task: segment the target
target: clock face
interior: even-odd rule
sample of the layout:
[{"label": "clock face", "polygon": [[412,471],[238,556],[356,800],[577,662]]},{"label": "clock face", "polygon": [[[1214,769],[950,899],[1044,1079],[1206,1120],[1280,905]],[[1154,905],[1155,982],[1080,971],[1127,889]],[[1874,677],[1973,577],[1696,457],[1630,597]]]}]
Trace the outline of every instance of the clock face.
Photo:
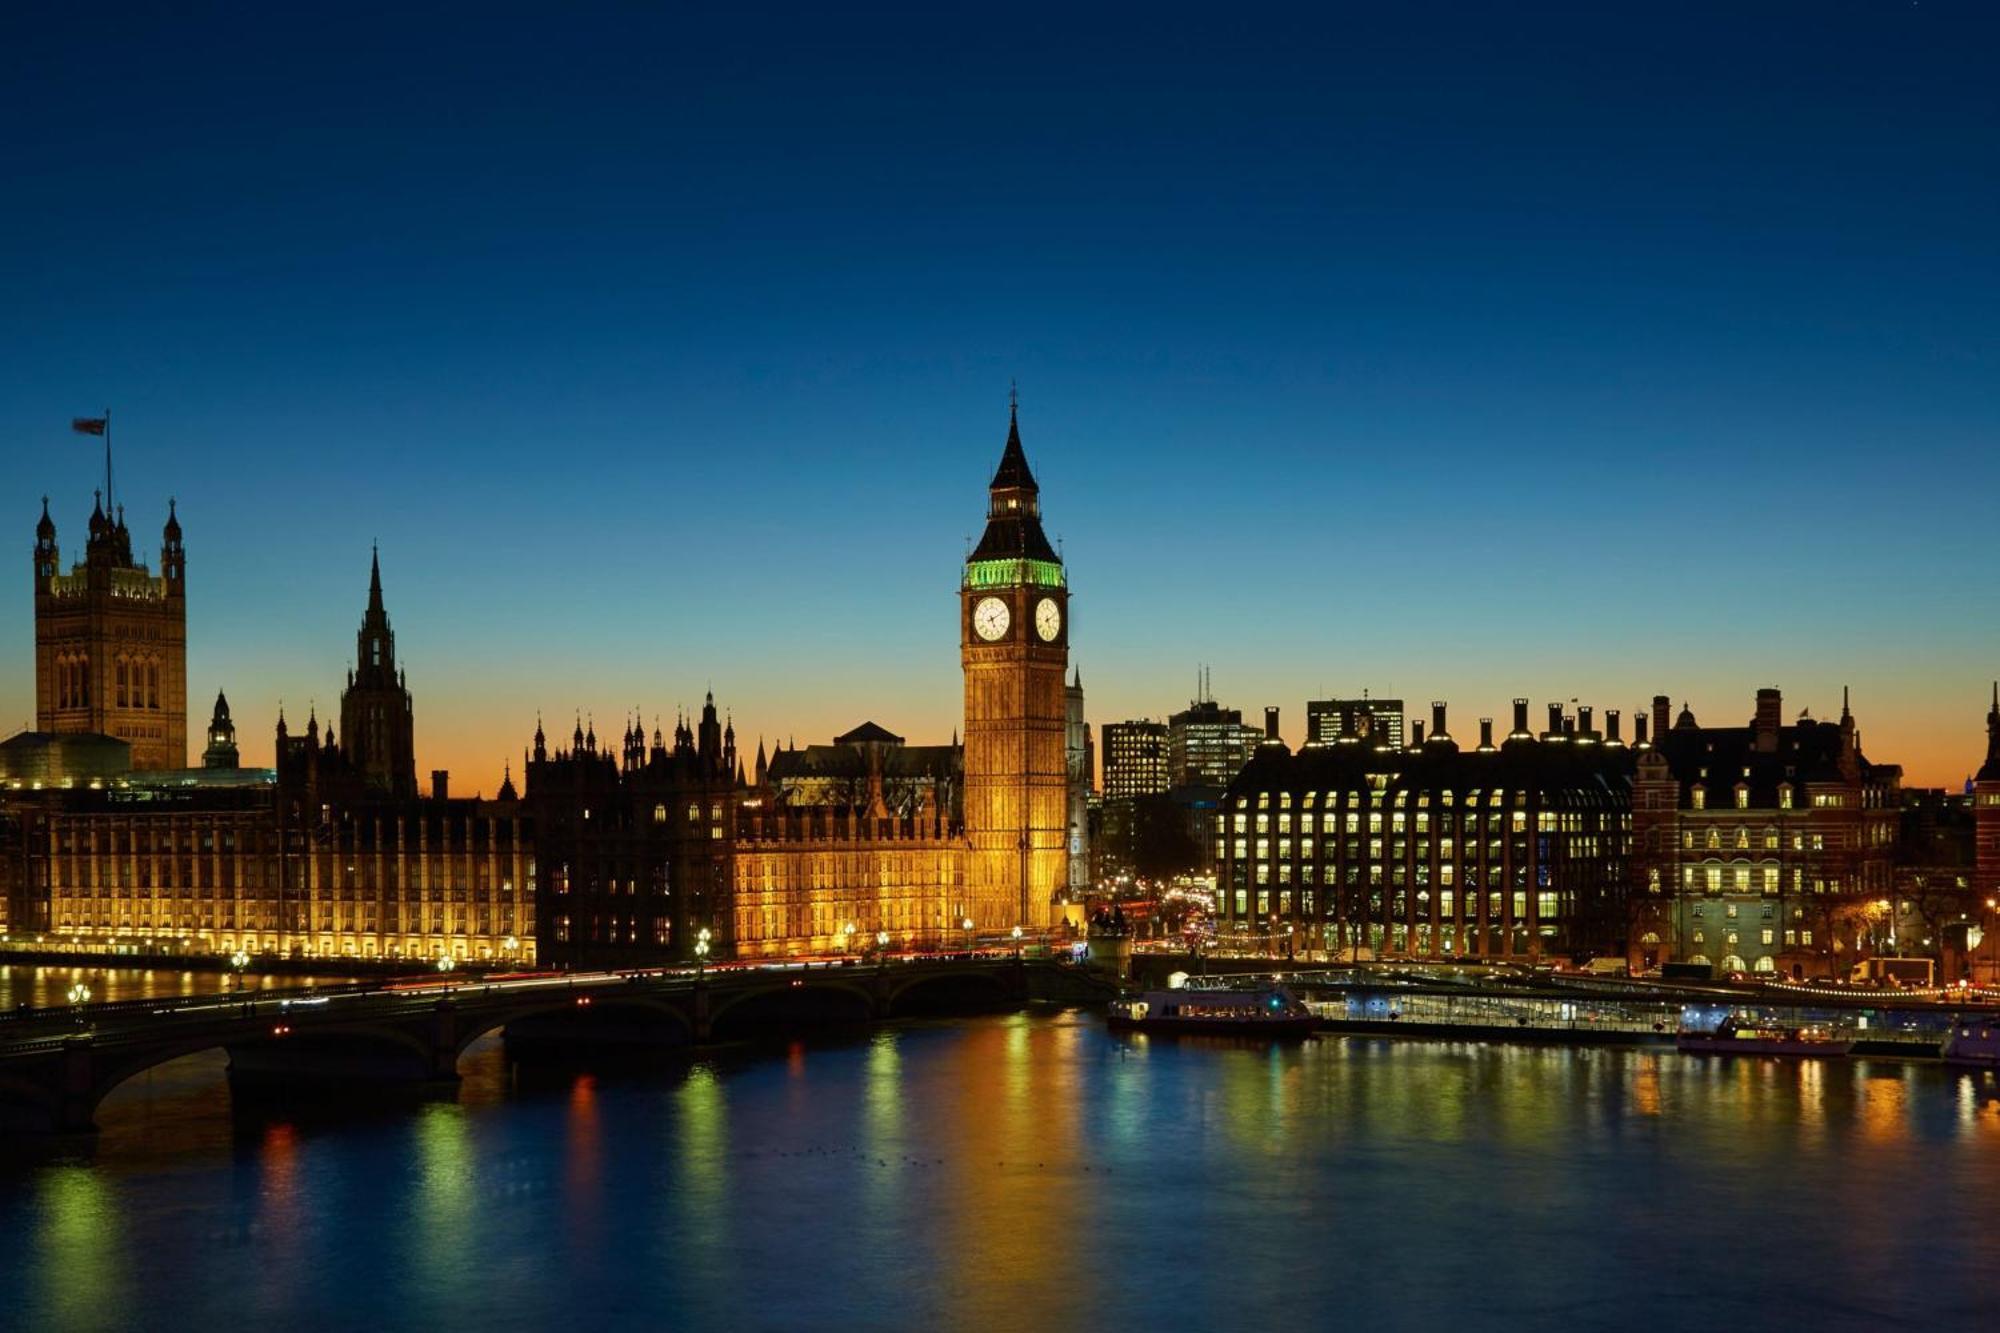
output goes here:
[{"label": "clock face", "polygon": [[982,640],[993,642],[1002,639],[1008,631],[1011,619],[1007,605],[1001,598],[988,596],[982,599],[974,606],[972,617],[974,630]]},{"label": "clock face", "polygon": [[1043,642],[1053,642],[1061,632],[1062,624],[1062,610],[1054,598],[1044,597],[1038,603],[1035,610],[1035,625],[1037,633]]}]

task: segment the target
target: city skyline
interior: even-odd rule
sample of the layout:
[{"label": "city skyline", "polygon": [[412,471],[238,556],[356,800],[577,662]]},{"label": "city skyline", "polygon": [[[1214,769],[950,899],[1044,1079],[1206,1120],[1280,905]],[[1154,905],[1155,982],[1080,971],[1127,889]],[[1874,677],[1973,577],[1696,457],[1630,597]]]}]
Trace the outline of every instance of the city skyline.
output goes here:
[{"label": "city skyline", "polygon": [[[948,737],[959,703],[944,627],[1011,382],[1078,588],[1076,651],[1093,723],[1172,712],[1202,662],[1233,707],[1279,706],[1296,742],[1306,698],[1372,691],[1499,716],[1515,694],[1633,709],[1659,691],[1726,719],[1762,684],[1825,716],[1849,685],[1874,752],[1921,784],[1957,785],[1980,760],[1979,719],[2000,646],[1983,580],[2000,407],[1994,386],[1995,95],[1977,59],[1997,20],[1978,6],[1686,9],[1671,23],[1621,13],[1452,11],[1450,43],[1405,14],[1292,15],[1276,38],[1194,10],[1140,29],[1071,14],[1054,44],[1029,20],[989,31],[954,15],[792,15],[783,41],[733,15],[580,14],[562,26],[440,10],[397,17],[393,40],[302,15],[132,17],[109,36],[67,14],[23,18],[10,46],[6,303],[0,314],[0,477],[24,550],[44,492],[67,551],[79,541],[100,461],[67,421],[111,407],[119,424],[119,490],[144,548],[176,495],[189,533],[190,704],[227,689],[258,763],[277,707],[334,706],[376,541],[417,704],[419,760],[490,792],[541,714],[671,717],[713,685],[754,737],[828,738],[869,716],[914,739]],[[0,719],[30,717],[26,578],[0,579]]]},{"label": "city skyline", "polygon": [[[613,703],[601,711],[606,725],[598,731],[599,709],[588,703],[575,704],[569,711],[531,704],[531,716],[519,745],[513,745],[512,719],[491,717],[460,700],[457,689],[442,690],[434,701],[425,694],[422,667],[412,690],[418,714],[417,763],[423,774],[438,767],[454,773],[459,790],[493,792],[510,766],[518,773],[520,753],[538,720],[554,735],[568,735],[569,719],[579,721],[609,747],[614,723],[621,731],[631,722],[635,706],[643,710],[642,722],[648,734],[657,726],[671,731],[677,720],[695,716],[702,697],[715,691],[718,680],[724,684],[720,703],[726,713],[743,716],[746,753],[760,742],[772,746],[821,742],[861,721],[892,719],[897,730],[909,729],[904,716],[865,693],[825,700],[810,715],[824,722],[818,730],[768,723],[734,701],[727,686],[740,664],[725,662],[687,698],[675,697],[671,705],[647,708],[644,696],[622,708]],[[198,611],[189,632],[189,711],[203,716],[216,691],[231,695],[241,730],[244,763],[268,767],[277,712],[284,708],[295,729],[319,711],[323,726],[337,720],[341,674],[332,674],[325,689],[284,692],[270,698],[266,718],[260,726],[256,711],[265,699],[219,678],[212,689],[203,683],[201,664],[205,658],[228,656],[227,651],[205,650]],[[1877,753],[1889,756],[1888,762],[1904,762],[1908,785],[1955,788],[1970,777],[1984,751],[1983,734],[1974,727],[1959,727],[1960,735],[1946,737],[1944,753],[1965,752],[1963,777],[1921,772],[1917,764],[1899,759],[1898,736],[1879,727],[1869,728]],[[1224,702],[1258,718],[1267,706],[1280,707],[1283,738],[1295,748],[1307,739],[1305,702],[1326,693],[1321,687],[1294,688],[1286,698],[1255,700],[1224,695]],[[1412,698],[1439,698],[1452,705],[1459,730],[1468,730],[1477,718],[1504,719],[1513,698],[1526,696],[1538,713],[1545,700],[1531,685],[1494,699],[1412,691]],[[1152,702],[1136,711],[1108,712],[1101,700],[1105,694],[1119,694],[1113,681],[1111,689],[1093,688],[1088,697],[1088,716],[1093,730],[1113,721],[1160,720],[1188,705],[1180,699]],[[1735,725],[1731,706],[1739,706],[1756,687],[1746,685],[1733,700],[1721,693],[1710,699],[1666,690],[1677,710],[1685,704],[1708,724]],[[1598,710],[1617,709],[1632,718],[1650,706],[1651,690],[1628,699],[1612,694],[1551,696],[1545,702],[1578,703]],[[1797,716],[1836,717],[1840,702],[1853,688],[1844,684],[1835,688],[1836,700],[1825,704],[1816,699],[1794,700],[1791,711]],[[82,522],[68,530],[57,515],[57,502],[50,498],[51,518],[56,518],[59,542],[67,530],[76,536],[64,546],[64,566],[81,555]],[[8,692],[19,696],[26,715],[20,729],[33,729],[32,664],[30,660],[26,681]],[[407,613],[400,613],[398,635],[405,643],[422,642],[433,636],[410,624]],[[446,718],[448,738],[444,743],[426,742],[425,728],[434,714]],[[1897,713],[1893,702],[1861,700],[1864,723],[1882,712]],[[392,617],[399,614],[394,567],[384,578],[391,591],[384,595]],[[342,646],[327,671],[343,674],[356,663]],[[348,621],[358,625],[370,599],[366,582]],[[957,735],[956,697],[946,702],[944,728]],[[199,537],[190,600],[199,607]],[[1203,693],[1211,668],[1203,665],[1190,698]],[[422,605],[436,590],[417,585],[410,600]],[[1389,686],[1362,685],[1362,690],[1385,696],[1394,692]],[[148,526],[131,522],[143,552]],[[936,741],[920,724],[911,734],[922,740]],[[380,555],[373,543],[369,552],[371,577]],[[1423,704],[1409,703],[1410,717],[1421,717]],[[574,692],[602,698],[603,688]],[[1286,673],[1283,665],[1266,674],[1273,678]],[[128,492],[120,482],[120,505]],[[256,608],[242,608],[254,620]],[[1983,703],[1986,696],[1975,693],[1975,703]],[[1121,697],[1133,697],[1136,692],[1128,688]]]}]

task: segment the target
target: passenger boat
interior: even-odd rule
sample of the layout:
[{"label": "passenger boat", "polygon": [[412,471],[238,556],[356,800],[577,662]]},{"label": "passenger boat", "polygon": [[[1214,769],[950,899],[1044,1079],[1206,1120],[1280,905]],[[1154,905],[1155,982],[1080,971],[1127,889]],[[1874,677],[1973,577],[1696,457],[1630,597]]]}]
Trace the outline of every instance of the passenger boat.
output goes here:
[{"label": "passenger boat", "polygon": [[1821,1026],[1788,1027],[1741,1022],[1733,1015],[1725,1018],[1713,1031],[1682,1029],[1677,1036],[1677,1049],[1684,1053],[1828,1058],[1846,1056],[1854,1046],[1854,1040]]},{"label": "passenger boat", "polygon": [[2000,1019],[1983,1017],[1976,1020],[1958,1019],[1941,1046],[1941,1058],[1948,1064],[2000,1070]]},{"label": "passenger boat", "polygon": [[1161,1034],[1244,1036],[1273,1039],[1299,1039],[1313,1034],[1319,1021],[1309,1008],[1283,987],[1270,985],[1252,989],[1169,989],[1122,996],[1111,1004],[1107,1025],[1113,1030]]}]

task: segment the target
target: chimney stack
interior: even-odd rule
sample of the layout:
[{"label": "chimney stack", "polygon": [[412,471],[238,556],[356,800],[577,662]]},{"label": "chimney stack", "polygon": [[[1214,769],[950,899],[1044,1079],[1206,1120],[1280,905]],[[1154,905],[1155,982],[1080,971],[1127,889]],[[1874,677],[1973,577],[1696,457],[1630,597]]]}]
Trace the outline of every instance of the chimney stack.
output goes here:
[{"label": "chimney stack", "polygon": [[443,801],[449,799],[449,775],[447,769],[432,770],[432,795],[434,800]]},{"label": "chimney stack", "polygon": [[1419,748],[1425,743],[1425,723],[1421,720],[1414,720],[1411,724],[1411,748]]},{"label": "chimney stack", "polygon": [[1606,742],[1612,744],[1622,744],[1620,720],[1621,716],[1620,710],[1609,708],[1606,712]]},{"label": "chimney stack", "polygon": [[1280,740],[1280,710],[1278,706],[1267,706],[1265,710],[1265,741],[1270,742],[1276,742]]},{"label": "chimney stack", "polygon": [[1577,730],[1579,734],[1587,738],[1595,738],[1596,733],[1592,729],[1594,709],[1590,706],[1580,706],[1578,712],[1578,723]]},{"label": "chimney stack", "polygon": [[1513,726],[1508,739],[1531,739],[1533,734],[1529,731],[1528,720],[1529,699],[1523,697],[1517,697],[1512,700],[1513,712]]},{"label": "chimney stack", "polygon": [[1553,702],[1548,705],[1548,729],[1545,735],[1544,739],[1561,739],[1564,733],[1564,720],[1562,703]]},{"label": "chimney stack", "polygon": [[1446,701],[1434,700],[1432,706],[1431,741],[1443,741],[1450,740],[1446,723]]},{"label": "chimney stack", "polygon": [[1479,750],[1483,752],[1489,752],[1494,749],[1493,734],[1494,721],[1491,717],[1480,718],[1480,735]]},{"label": "chimney stack", "polygon": [[1650,743],[1648,739],[1648,716],[1642,712],[1635,714],[1634,720],[1635,732],[1634,743],[1636,747],[1650,748]]},{"label": "chimney stack", "polygon": [[1655,695],[1652,700],[1652,734],[1656,741],[1664,739],[1671,726],[1670,707],[1670,698],[1665,695]]},{"label": "chimney stack", "polygon": [[1777,751],[1778,735],[1782,722],[1782,701],[1780,689],[1774,688],[1760,688],[1756,695],[1756,708],[1754,720],[1755,748],[1760,752],[1770,753]]}]

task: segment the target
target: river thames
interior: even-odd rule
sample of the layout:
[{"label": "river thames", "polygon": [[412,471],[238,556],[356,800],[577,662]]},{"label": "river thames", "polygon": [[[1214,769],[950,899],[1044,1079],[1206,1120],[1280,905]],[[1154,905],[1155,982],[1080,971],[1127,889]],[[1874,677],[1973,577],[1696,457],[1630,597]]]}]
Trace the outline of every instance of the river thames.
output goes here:
[{"label": "river thames", "polygon": [[2000,1091],[1992,1078],[1917,1063],[1708,1060],[1664,1052],[1327,1039],[1286,1047],[1110,1036],[1088,1011],[1042,1012],[896,1024],[870,1032],[720,1050],[645,1070],[534,1072],[511,1067],[497,1039],[468,1051],[456,1091],[361,1109],[266,1107],[232,1114],[221,1055],[191,1057],[134,1080],[105,1101],[94,1146],[10,1144],[0,1158],[0,1228],[8,1252],[0,1325],[10,1328],[729,1328],[1730,1327],[1989,1326],[2000,1296]]}]

